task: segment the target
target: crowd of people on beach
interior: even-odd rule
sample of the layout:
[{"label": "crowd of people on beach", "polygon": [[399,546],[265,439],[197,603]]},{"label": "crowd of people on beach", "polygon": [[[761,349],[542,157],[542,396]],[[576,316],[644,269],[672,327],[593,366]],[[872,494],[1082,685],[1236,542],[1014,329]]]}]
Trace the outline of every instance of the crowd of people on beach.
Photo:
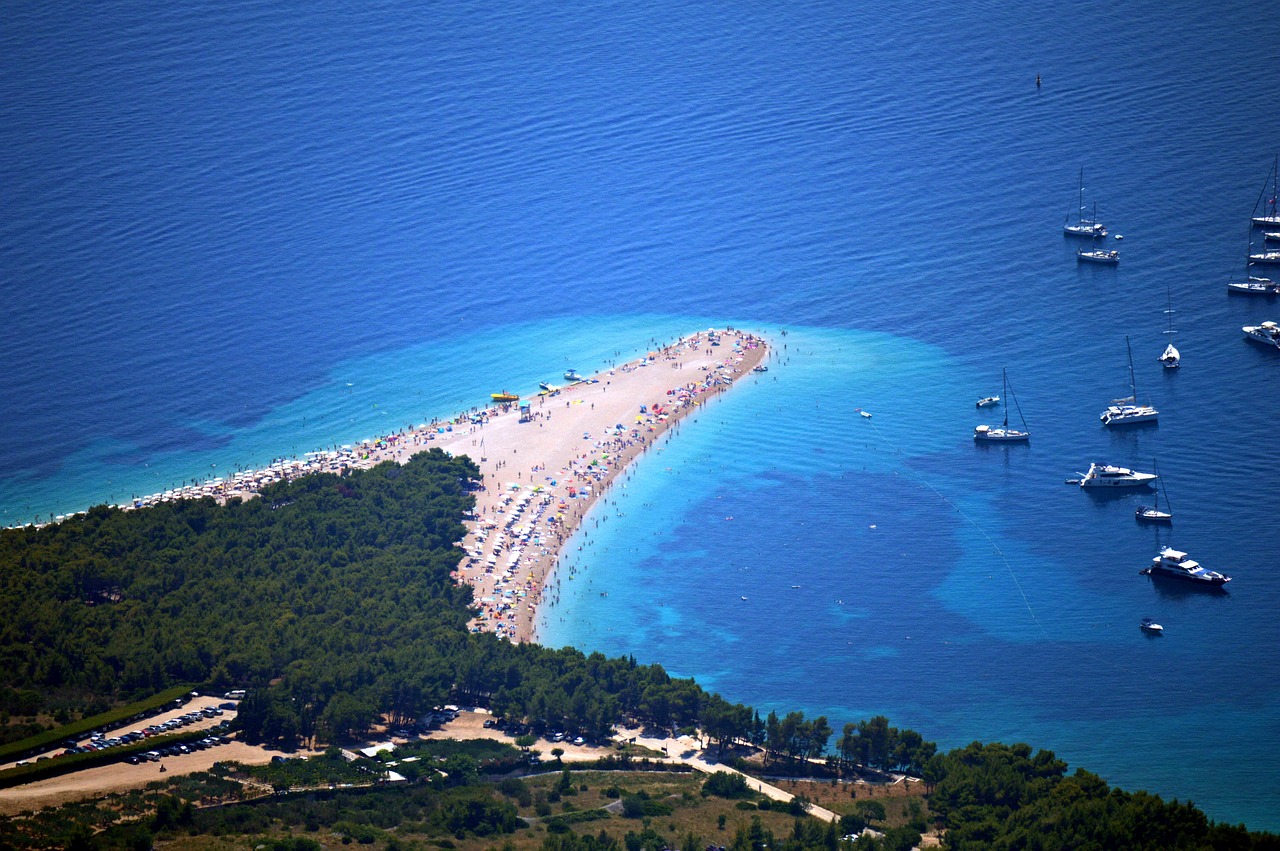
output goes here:
[{"label": "crowd of people on beach", "polygon": [[[638,404],[632,423],[611,423],[597,434],[585,433],[581,437],[591,445],[554,471],[538,461],[528,467],[529,478],[518,470],[517,481],[507,482],[501,499],[475,521],[464,547],[468,553],[454,576],[476,588],[479,614],[470,627],[476,632],[492,632],[515,641],[530,636],[535,612],[544,595],[549,572],[558,561],[561,548],[576,529],[581,518],[619,472],[682,415],[705,403],[707,396],[728,387],[738,377],[745,352],[763,345],[761,341],[749,335],[736,335],[725,357],[703,367],[701,377],[674,385],[659,400]],[[679,371],[684,365],[681,356],[702,346],[720,346],[721,336],[712,332],[680,341],[636,363],[627,364],[595,379],[606,383],[602,391],[607,392],[610,376],[650,367],[663,360]],[[586,403],[580,399],[565,399],[565,407]],[[508,561],[500,563],[505,552]]]},{"label": "crowd of people on beach", "polygon": [[[647,449],[674,422],[738,379],[746,353],[764,346],[763,340],[745,333],[708,330],[662,347],[642,359],[567,385],[542,392],[539,409],[504,401],[470,410],[451,419],[407,427],[392,434],[290,458],[276,459],[263,468],[238,470],[225,478],[194,479],[162,492],[135,498],[117,507],[130,511],[174,500],[212,498],[222,503],[233,498],[252,498],[271,483],[313,474],[368,468],[388,460],[402,462],[436,442],[459,451],[459,439],[470,437],[468,451],[486,476],[478,494],[482,509],[467,521],[468,535],[459,543],[465,554],[454,577],[475,587],[478,614],[471,628],[517,641],[532,637],[534,611],[544,595],[544,585],[565,544],[598,496],[633,458]],[[657,399],[637,403],[629,422],[603,423],[580,435],[586,446],[552,471],[542,459],[514,466],[515,457],[488,458],[484,443],[486,427],[505,417],[547,426],[559,401],[568,407],[596,404],[584,397],[592,387],[605,394],[620,375],[664,364],[681,373],[693,354],[704,360],[714,347],[725,347],[724,355],[702,364],[700,377],[676,382]],[[512,466],[517,480],[498,485],[498,472],[508,479]],[[564,441],[578,441],[577,435],[563,435]]]}]

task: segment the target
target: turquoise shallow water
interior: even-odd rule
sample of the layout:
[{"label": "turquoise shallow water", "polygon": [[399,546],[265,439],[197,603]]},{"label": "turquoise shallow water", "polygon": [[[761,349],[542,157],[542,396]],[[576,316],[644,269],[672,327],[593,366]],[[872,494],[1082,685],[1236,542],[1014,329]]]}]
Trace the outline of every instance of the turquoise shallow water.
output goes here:
[{"label": "turquoise shallow water", "polygon": [[[548,640],[657,660],[742,702],[828,714],[836,725],[877,711],[953,746],[978,738],[1027,739],[1120,783],[1197,801],[1214,817],[1280,830],[1277,602],[1274,426],[1280,359],[1241,340],[1240,326],[1276,317],[1278,303],[1226,297],[1222,285],[1243,266],[1246,219],[1280,145],[1280,111],[1266,108],[1279,22],[1251,3],[1074,3],[1069,10],[958,4],[714,6],[679,4],[312,4],[306,9],[261,0],[241,5],[13,5],[0,32],[1,270],[7,316],[0,335],[0,520],[12,524],[167,488],[183,480],[355,440],[467,407],[501,387],[527,391],[570,366],[590,370],[691,329],[730,322],[772,333],[785,348],[772,368],[687,424],[602,507],[545,628]],[[1136,526],[1132,498],[1095,499],[1061,483],[1093,460],[1145,466],[1158,457],[1178,517],[1171,533]],[[1084,166],[1087,197],[1122,240],[1119,269],[1081,268],[1059,230]],[[1229,595],[1211,598],[1153,586],[1135,573],[1168,540],[1237,578]],[[975,398],[997,392],[1006,366],[1034,436],[1030,447],[974,447]],[[1098,427],[1098,411],[1126,389],[1124,337],[1132,339],[1139,391],[1163,409],[1160,426],[1117,434]],[[1171,291],[1185,368],[1171,376],[1156,365]],[[1140,616],[1158,616],[1169,634],[1147,641],[1136,629]]]}]

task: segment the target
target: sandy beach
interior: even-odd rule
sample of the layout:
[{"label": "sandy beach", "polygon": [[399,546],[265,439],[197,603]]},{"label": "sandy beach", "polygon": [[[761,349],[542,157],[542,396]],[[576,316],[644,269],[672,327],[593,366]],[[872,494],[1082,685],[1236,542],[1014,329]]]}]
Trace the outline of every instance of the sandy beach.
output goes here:
[{"label": "sandy beach", "polygon": [[[479,464],[484,481],[463,547],[467,552],[455,578],[473,586],[480,613],[471,628],[493,632],[514,641],[534,640],[536,610],[564,546],[592,506],[634,459],[650,449],[687,414],[700,408],[762,363],[768,349],[761,339],[743,332],[702,332],[650,353],[647,357],[522,401],[529,406],[523,418],[517,406],[459,430],[436,435],[431,444],[456,455],[466,454]],[[399,457],[407,457],[413,446],[401,447]]]},{"label": "sandy beach", "polygon": [[[456,417],[339,449],[276,462],[262,470],[246,471],[230,481],[214,480],[138,500],[139,504],[208,496],[223,501],[233,497],[252,498],[265,483],[315,472],[369,467],[390,459],[401,463],[430,447],[473,458],[482,472],[482,482],[465,538],[458,543],[466,551],[454,579],[472,585],[479,613],[470,628],[515,641],[535,640],[536,611],[562,550],[589,511],[633,461],[659,443],[683,417],[711,403],[736,382],[762,366],[768,350],[764,340],[741,331],[703,331],[651,352],[644,358],[512,402],[474,409]],[[0,815],[143,785],[158,777],[155,765],[117,763],[9,789],[0,795]],[[264,763],[272,756],[266,749],[237,742],[170,761],[176,774],[206,769],[217,759]]]},{"label": "sandy beach", "polygon": [[430,447],[474,459],[484,479],[465,539],[458,544],[467,552],[454,578],[473,586],[480,613],[470,628],[516,641],[534,640],[535,611],[563,547],[592,506],[628,464],[651,447],[688,414],[698,409],[763,364],[768,348],[762,338],[740,331],[707,329],[650,352],[645,357],[587,377],[567,372],[562,385],[548,384],[534,394],[512,393],[510,401],[493,401],[457,415],[354,444],[276,460],[264,468],[239,471],[227,478],[212,478],[132,500],[118,508],[132,510],[172,500],[210,497],[222,503],[233,498],[253,498],[265,485],[314,473],[367,468],[390,459],[402,463]]}]

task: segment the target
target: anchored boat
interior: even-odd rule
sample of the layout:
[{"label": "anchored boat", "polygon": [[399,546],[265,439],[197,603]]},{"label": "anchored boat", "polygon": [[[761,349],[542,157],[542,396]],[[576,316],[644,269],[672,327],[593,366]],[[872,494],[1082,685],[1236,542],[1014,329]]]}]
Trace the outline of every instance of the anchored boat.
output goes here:
[{"label": "anchored boat", "polygon": [[1268,347],[1280,348],[1280,325],[1273,321],[1265,321],[1258,326],[1243,326],[1242,331],[1245,337]]},{"label": "anchored boat", "polygon": [[1128,365],[1131,394],[1127,397],[1113,400],[1112,404],[1100,414],[1100,421],[1107,427],[1136,424],[1156,421],[1160,412],[1151,405],[1141,405],[1136,402],[1136,385],[1129,339],[1126,335],[1126,346],[1128,353]]},{"label": "anchored boat", "polygon": [[1115,265],[1119,263],[1119,252],[1116,250],[1094,249],[1086,250],[1081,249],[1077,251],[1077,257],[1079,262],[1088,262],[1100,264]]},{"label": "anchored boat", "polygon": [[1071,215],[1069,211],[1064,221],[1063,231],[1066,236],[1093,238],[1105,237],[1107,233],[1105,226],[1097,220],[1095,203],[1092,218],[1086,218],[1084,214],[1085,210],[1083,180],[1083,169],[1081,166],[1079,179],[1078,206],[1077,220],[1075,224],[1071,224]]},{"label": "anchored boat", "polygon": [[[1277,156],[1272,169],[1268,177],[1271,184],[1269,198],[1265,181],[1259,200],[1259,204],[1265,199],[1262,215],[1255,215],[1251,217],[1252,224],[1263,227],[1269,227],[1280,226],[1280,211],[1277,207],[1277,203],[1280,198],[1280,156]],[[1255,204],[1254,212],[1258,213],[1258,204]]]},{"label": "anchored boat", "polygon": [[977,441],[1000,442],[1024,442],[1029,440],[1029,432],[1016,400],[1008,385],[1006,372],[1002,368],[1002,392],[1007,393],[1014,402],[1023,425],[1024,430],[1010,429],[1008,421],[1008,409],[1006,405],[1003,423],[1000,427],[993,427],[986,425],[980,425],[975,428],[973,439]]},{"label": "anchored boat", "polygon": [[1153,467],[1156,478],[1152,480],[1155,488],[1155,499],[1152,506],[1141,506],[1136,509],[1136,519],[1140,522],[1169,524],[1172,520],[1172,514],[1167,495],[1167,484],[1164,490],[1165,496],[1166,510],[1160,510],[1159,501],[1160,493],[1158,467],[1155,466],[1153,460]]},{"label": "anchored boat", "polygon": [[1169,342],[1159,359],[1165,369],[1176,369],[1180,367],[1180,354],[1173,342],[1176,333],[1172,326],[1172,316],[1175,311],[1171,308],[1171,290],[1167,290],[1167,307],[1165,311],[1168,318],[1168,329],[1164,332],[1169,338]]},{"label": "anchored boat", "polygon": [[1144,487],[1156,480],[1158,476],[1153,473],[1138,472],[1131,469],[1112,465],[1103,465],[1092,463],[1087,473],[1078,473],[1082,478],[1069,482],[1086,488]]},{"label": "anchored boat", "polygon": [[1152,559],[1152,565],[1140,572],[1145,575],[1166,577],[1183,580],[1203,587],[1220,588],[1231,581],[1231,577],[1202,567],[1198,562],[1189,558],[1187,553],[1175,550],[1170,547],[1164,547],[1157,556]]}]

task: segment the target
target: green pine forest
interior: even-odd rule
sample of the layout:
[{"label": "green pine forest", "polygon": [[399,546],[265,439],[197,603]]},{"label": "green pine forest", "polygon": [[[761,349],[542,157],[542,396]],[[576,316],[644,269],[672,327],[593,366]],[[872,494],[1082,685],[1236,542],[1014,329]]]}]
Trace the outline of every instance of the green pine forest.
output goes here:
[{"label": "green pine forest", "polygon": [[[444,703],[478,705],[537,730],[564,729],[600,742],[624,719],[667,730],[698,728],[721,749],[748,742],[760,748],[769,773],[789,772],[823,758],[832,777],[862,767],[906,770],[924,779],[930,817],[953,848],[1280,848],[1280,837],[1212,823],[1193,805],[1111,788],[1099,778],[1024,745],[973,745],[944,754],[915,731],[896,729],[881,717],[847,722],[838,737],[825,717],[809,719],[799,712],[761,714],[637,660],[510,643],[467,631],[472,591],[451,579],[480,472],[469,459],[431,450],[408,461],[340,475],[318,474],[269,486],[259,498],[220,506],[211,499],[175,502],[131,512],[101,506],[60,524],[0,531],[0,730],[2,744],[184,684],[205,689],[247,688],[239,716],[242,738],[287,746],[342,743],[357,739],[379,720],[406,725]],[[834,832],[796,828],[789,836],[723,835],[713,843],[738,848],[833,849]],[[614,851],[623,839],[585,824],[545,835],[545,851]],[[136,844],[144,823],[138,821],[126,832],[97,834],[97,847]],[[476,775],[466,793],[487,800],[499,794]],[[664,842],[626,839],[626,851],[659,851]],[[920,835],[901,828],[881,841],[891,848]],[[456,790],[421,790],[415,785],[397,792],[406,796],[462,794]],[[497,818],[494,836],[515,832],[516,820]],[[177,829],[170,812],[156,830]]]}]

